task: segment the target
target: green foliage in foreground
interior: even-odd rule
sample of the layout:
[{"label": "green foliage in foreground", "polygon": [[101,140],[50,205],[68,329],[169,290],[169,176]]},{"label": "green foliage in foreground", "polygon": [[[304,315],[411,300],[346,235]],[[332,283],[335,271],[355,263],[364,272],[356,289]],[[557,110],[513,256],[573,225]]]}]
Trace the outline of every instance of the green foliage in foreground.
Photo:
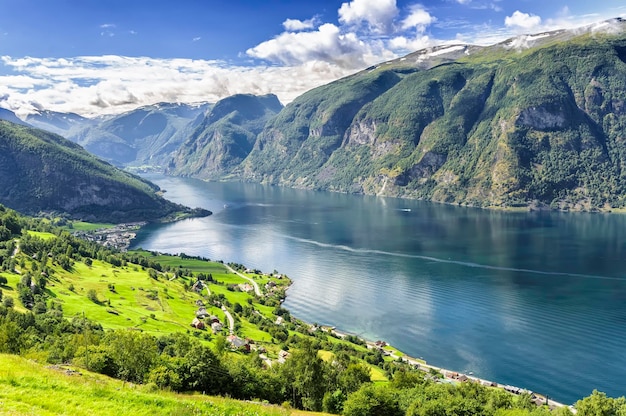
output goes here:
[{"label": "green foliage in foreground", "polygon": [[30,360],[15,356],[0,354],[0,415],[22,416],[31,415],[49,416],[56,415],[109,415],[113,416],[190,415],[212,415],[275,416],[294,414],[288,410],[270,406],[208,396],[176,394],[157,390],[151,385],[133,385],[72,366],[44,366]]}]

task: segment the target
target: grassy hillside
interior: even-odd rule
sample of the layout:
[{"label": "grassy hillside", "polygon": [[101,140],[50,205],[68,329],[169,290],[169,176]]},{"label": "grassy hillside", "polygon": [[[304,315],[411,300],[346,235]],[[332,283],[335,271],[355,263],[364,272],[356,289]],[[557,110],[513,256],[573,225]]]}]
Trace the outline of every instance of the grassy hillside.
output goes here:
[{"label": "grassy hillside", "polygon": [[45,365],[14,355],[0,354],[0,415],[15,416],[37,415],[42,416],[65,415],[139,416],[164,415],[215,415],[264,416],[313,415],[313,413],[285,409],[277,407],[234,400],[200,395],[178,394],[154,390],[154,386],[145,386],[128,383],[72,366],[60,365]]}]

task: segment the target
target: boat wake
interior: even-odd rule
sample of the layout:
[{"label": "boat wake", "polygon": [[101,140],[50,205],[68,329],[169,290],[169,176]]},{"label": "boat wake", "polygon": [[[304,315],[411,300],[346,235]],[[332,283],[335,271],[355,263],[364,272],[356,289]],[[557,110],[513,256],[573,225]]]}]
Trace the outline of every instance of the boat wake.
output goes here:
[{"label": "boat wake", "polygon": [[281,237],[303,243],[314,245],[319,247],[336,249],[359,254],[373,254],[385,256],[404,258],[409,258],[441,263],[458,265],[463,267],[484,269],[489,270],[506,271],[544,275],[607,280],[626,281],[626,279],[618,277],[595,275],[564,272],[560,272],[530,269],[499,266],[449,259],[440,258],[415,254],[399,253],[373,249],[366,249],[354,248],[349,246],[332,244],[280,234]]}]

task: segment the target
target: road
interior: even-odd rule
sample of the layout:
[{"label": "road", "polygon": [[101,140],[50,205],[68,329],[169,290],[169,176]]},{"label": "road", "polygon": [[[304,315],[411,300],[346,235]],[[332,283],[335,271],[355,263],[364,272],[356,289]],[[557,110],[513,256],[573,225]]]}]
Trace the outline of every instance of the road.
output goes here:
[{"label": "road", "polygon": [[232,272],[232,273],[236,274],[244,279],[248,281],[253,285],[255,294],[260,297],[262,296],[261,290],[260,289],[257,283],[252,279],[236,271],[232,268],[229,265],[225,264],[226,268]]},{"label": "road", "polygon": [[232,316],[228,310],[223,306],[222,305],[222,309],[229,323],[229,331],[231,335],[234,333],[234,320]]}]

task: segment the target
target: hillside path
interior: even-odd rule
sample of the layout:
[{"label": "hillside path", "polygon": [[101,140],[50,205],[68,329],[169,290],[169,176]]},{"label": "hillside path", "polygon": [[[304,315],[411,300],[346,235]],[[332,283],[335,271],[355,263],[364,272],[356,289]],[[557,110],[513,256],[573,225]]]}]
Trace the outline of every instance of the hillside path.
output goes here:
[{"label": "hillside path", "polygon": [[222,306],[222,309],[229,323],[229,331],[231,335],[234,333],[234,320],[232,316],[228,310],[227,311],[226,307]]},{"label": "hillside path", "polygon": [[256,295],[260,297],[262,296],[262,294],[258,285],[254,280],[236,271],[228,265],[226,263],[225,265],[227,269],[248,281],[253,285],[254,289]]}]

